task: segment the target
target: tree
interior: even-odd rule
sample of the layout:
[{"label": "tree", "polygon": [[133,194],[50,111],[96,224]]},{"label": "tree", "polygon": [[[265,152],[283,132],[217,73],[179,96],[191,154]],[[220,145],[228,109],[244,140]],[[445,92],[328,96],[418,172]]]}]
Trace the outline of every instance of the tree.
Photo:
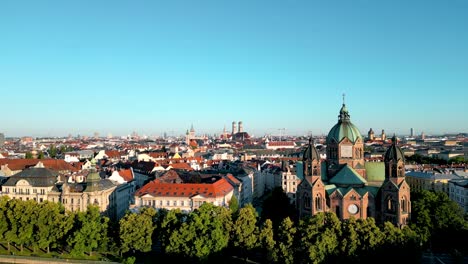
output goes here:
[{"label": "tree", "polygon": [[[8,204],[8,200],[9,200],[7,196],[1,196],[0,199],[0,241],[7,240],[6,232],[10,230],[10,222],[8,218],[7,212],[8,208],[7,209]],[[9,240],[8,243],[8,251],[10,250],[9,245]]]},{"label": "tree", "polygon": [[131,250],[137,250],[143,252],[147,252],[151,250],[152,242],[152,236],[155,226],[153,223],[153,218],[156,214],[156,211],[152,208],[143,208],[138,214],[132,213],[127,214],[126,216],[119,221],[120,226],[120,230],[119,234],[121,246],[120,250],[122,254]]},{"label": "tree", "polygon": [[179,209],[171,210],[162,209],[157,212],[156,218],[156,237],[154,234],[155,240],[158,239],[161,243],[163,248],[169,244],[169,239],[173,231],[177,230],[181,227],[182,223],[182,219],[185,215]]},{"label": "tree", "polygon": [[291,264],[294,263],[294,257],[295,253],[294,248],[294,240],[296,232],[297,231],[293,223],[289,217],[287,217],[281,222],[278,233],[278,238],[276,239],[277,243],[277,247],[275,251],[275,254],[279,263]]},{"label": "tree", "polygon": [[44,154],[41,150],[38,154],[38,159],[44,159]]},{"label": "tree", "polygon": [[307,263],[323,263],[327,258],[336,254],[338,250],[339,239],[338,239],[341,233],[341,225],[340,221],[334,213],[320,213],[310,218],[305,219],[300,221],[298,232],[298,262]]},{"label": "tree", "polygon": [[51,244],[53,247],[57,246],[59,241],[64,237],[73,226],[73,218],[68,216],[65,212],[63,207],[59,204],[46,201],[42,203],[39,203],[37,208],[38,216],[35,228],[35,241],[37,241],[36,247],[43,249],[47,249],[47,253],[50,253],[50,248]]},{"label": "tree", "polygon": [[288,217],[294,219],[296,215],[295,207],[291,204],[288,196],[286,195],[281,187],[277,187],[273,189],[271,194],[264,200],[263,204],[262,217],[262,221],[265,221],[267,219],[271,219],[273,223],[274,227],[278,227],[282,220]]},{"label": "tree", "polygon": [[266,258],[267,262],[275,261],[276,259],[275,252],[275,248],[276,242],[274,239],[273,222],[269,219],[267,219],[263,224],[259,235],[258,244],[260,251]]},{"label": "tree", "polygon": [[236,215],[239,209],[239,205],[237,197],[234,195],[233,194],[229,203],[229,207],[233,215]]},{"label": "tree", "polygon": [[110,220],[106,217],[101,217],[98,207],[89,205],[86,212],[77,212],[75,216],[74,227],[72,232],[66,241],[71,248],[71,254],[75,256],[79,256],[86,252],[91,255],[94,250],[98,248],[98,246],[102,246],[102,242],[106,241],[108,222]]},{"label": "tree", "polygon": [[341,227],[341,236],[339,239],[340,243],[339,244],[339,255],[352,262],[358,262],[358,257],[356,253],[359,245],[359,240],[358,235],[356,231],[357,225],[355,218],[350,218],[343,221]]},{"label": "tree", "polygon": [[383,234],[379,228],[376,224],[374,218],[368,218],[366,219],[359,219],[355,222],[357,223],[356,227],[356,231],[358,235],[360,245],[359,250],[367,253],[370,252],[374,252],[378,246],[382,243],[383,238]]},{"label": "tree", "polygon": [[33,157],[32,153],[30,152],[26,152],[25,157],[27,159],[32,159]]},{"label": "tree", "polygon": [[466,250],[462,245],[468,244],[468,221],[465,220],[463,210],[444,193],[440,192],[421,191],[412,193],[412,210],[411,229],[415,230],[421,237],[421,242],[425,243],[429,242],[433,249],[446,251],[451,249]]},{"label": "tree", "polygon": [[49,156],[52,158],[56,158],[58,150],[57,149],[54,145],[51,145],[49,149]]},{"label": "tree", "polygon": [[256,226],[257,220],[257,213],[254,207],[250,203],[247,206],[240,209],[239,214],[235,222],[233,230],[233,242],[234,246],[241,250],[242,256],[245,256],[246,252],[250,251],[257,245],[258,235],[258,227]]},{"label": "tree", "polygon": [[188,215],[187,221],[183,223],[179,229],[173,231],[169,239],[169,243],[165,248],[167,253],[172,254],[176,254],[191,258],[194,258],[202,261],[207,260],[211,254],[217,254],[227,247],[229,240],[229,236],[232,226],[231,214],[229,210],[223,207],[217,207],[209,203],[204,203],[199,209],[192,212]]},{"label": "tree", "polygon": [[24,244],[29,244],[33,242],[33,235],[34,227],[37,217],[35,216],[37,203],[34,200],[24,201],[14,199],[8,201],[7,210],[7,217],[10,222],[10,230],[5,233],[6,238],[9,243],[12,242],[20,245],[21,251],[23,251]]}]

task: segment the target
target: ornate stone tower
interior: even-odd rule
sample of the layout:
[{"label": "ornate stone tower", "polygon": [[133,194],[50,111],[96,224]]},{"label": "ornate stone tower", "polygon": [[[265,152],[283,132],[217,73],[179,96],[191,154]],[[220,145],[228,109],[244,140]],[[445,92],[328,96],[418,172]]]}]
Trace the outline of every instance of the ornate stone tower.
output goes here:
[{"label": "ornate stone tower", "polygon": [[388,149],[384,156],[385,168],[385,180],[381,189],[381,221],[389,221],[396,225],[403,226],[401,225],[406,225],[410,217],[411,210],[410,193],[410,188],[405,179],[405,160],[403,152],[397,145],[397,139],[394,135],[392,139],[392,144]]},{"label": "ornate stone tower", "polygon": [[236,135],[237,130],[236,132],[236,123],[234,120],[232,123],[232,135],[231,133],[232,137],[235,133]]},{"label": "ornate stone tower", "polygon": [[386,141],[387,137],[386,138],[386,134],[384,130],[385,129],[382,129],[381,138],[382,141]]},{"label": "ornate stone tower", "polygon": [[326,207],[325,186],[321,179],[321,163],[320,156],[311,139],[309,139],[309,142],[303,154],[303,171],[304,179],[298,187],[298,196],[296,200],[299,210],[300,216],[309,216],[317,214],[317,213],[326,211]]},{"label": "ornate stone tower", "polygon": [[243,123],[244,122],[240,121],[238,123],[238,132],[240,133],[244,132],[243,129]]},{"label": "ornate stone tower", "polygon": [[349,113],[343,100],[343,104],[340,110],[340,113],[338,117],[338,122],[330,131],[327,137],[327,151],[328,171],[330,176],[334,176],[335,173],[341,169],[342,165],[347,164],[355,170],[362,176],[367,179],[364,164],[364,146],[362,137],[357,127],[351,122]]},{"label": "ornate stone tower", "polygon": [[372,141],[374,140],[375,136],[375,134],[373,130],[372,129],[371,127],[368,133],[368,139]]}]

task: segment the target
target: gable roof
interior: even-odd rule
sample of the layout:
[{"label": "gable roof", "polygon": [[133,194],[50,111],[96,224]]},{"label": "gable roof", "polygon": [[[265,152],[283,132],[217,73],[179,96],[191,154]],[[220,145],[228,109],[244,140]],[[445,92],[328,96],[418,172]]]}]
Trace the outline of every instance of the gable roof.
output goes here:
[{"label": "gable roof", "polygon": [[127,182],[133,181],[134,177],[132,169],[122,169],[118,171],[119,175]]},{"label": "gable roof", "polygon": [[368,182],[351,167],[347,164],[329,181],[329,182],[333,184],[342,185],[364,185]]},{"label": "gable roof", "polygon": [[8,168],[13,171],[22,170],[37,165],[40,161],[44,166],[44,167],[52,170],[59,171],[67,171],[76,172],[80,170],[74,167],[68,163],[63,160],[53,159],[0,159],[0,165],[8,165]]},{"label": "gable roof", "polygon": [[134,194],[140,197],[149,194],[154,197],[182,197],[189,198],[194,196],[201,195],[204,197],[211,198],[223,197],[234,189],[232,186],[226,179],[223,178],[211,184],[178,183],[168,183],[157,180],[152,181],[144,186]]},{"label": "gable roof", "polygon": [[365,162],[365,166],[367,178],[369,182],[373,181],[378,182],[383,182],[385,179],[385,163],[383,162]]}]

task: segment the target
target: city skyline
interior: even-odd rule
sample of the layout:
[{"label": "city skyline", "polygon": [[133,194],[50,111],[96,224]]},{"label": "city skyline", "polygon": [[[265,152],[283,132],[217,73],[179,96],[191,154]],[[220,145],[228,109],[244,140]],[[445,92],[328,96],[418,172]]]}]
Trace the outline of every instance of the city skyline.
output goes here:
[{"label": "city skyline", "polygon": [[441,2],[435,1],[393,1],[389,3],[345,2],[321,4],[302,1],[287,4],[273,1],[239,1],[235,3],[175,1],[164,3],[145,1],[139,4],[119,3],[112,1],[66,3],[61,1],[50,1],[46,4],[30,1],[26,4],[15,1],[0,4],[0,31],[5,41],[0,42],[0,81],[3,111],[0,132],[7,136],[42,136],[93,135],[95,131],[102,135],[127,135],[135,131],[140,135],[161,136],[165,133],[181,136],[193,124],[197,133],[221,134],[225,125],[229,133],[231,121],[243,121],[245,131],[256,136],[279,133],[279,129],[286,128],[283,135],[326,134],[336,122],[344,92],[351,120],[364,136],[371,127],[378,135],[383,128],[387,134],[409,135],[412,127],[415,135],[425,134],[468,133],[465,98],[468,94],[468,36],[464,27],[468,22],[468,3],[464,1]]}]

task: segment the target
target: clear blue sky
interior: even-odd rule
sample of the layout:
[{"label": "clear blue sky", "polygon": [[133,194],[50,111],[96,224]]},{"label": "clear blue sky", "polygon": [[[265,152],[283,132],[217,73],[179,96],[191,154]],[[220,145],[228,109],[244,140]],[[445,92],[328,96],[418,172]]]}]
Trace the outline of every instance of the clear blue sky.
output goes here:
[{"label": "clear blue sky", "polygon": [[8,136],[89,135],[96,131],[101,134],[126,135],[136,130],[139,134],[159,135],[164,132],[182,134],[193,123],[198,133],[220,133],[225,125],[229,129],[232,121],[242,120],[246,131],[259,136],[265,133],[278,134],[278,128],[286,128],[286,134],[327,133],[336,122],[343,91],[347,94],[346,101],[352,120],[364,135],[371,127],[378,132],[383,128],[388,133],[408,134],[411,126],[418,133],[468,132],[468,1],[461,0],[445,1],[310,1],[219,1],[115,1],[36,1],[6,0],[0,2],[0,130]]}]

